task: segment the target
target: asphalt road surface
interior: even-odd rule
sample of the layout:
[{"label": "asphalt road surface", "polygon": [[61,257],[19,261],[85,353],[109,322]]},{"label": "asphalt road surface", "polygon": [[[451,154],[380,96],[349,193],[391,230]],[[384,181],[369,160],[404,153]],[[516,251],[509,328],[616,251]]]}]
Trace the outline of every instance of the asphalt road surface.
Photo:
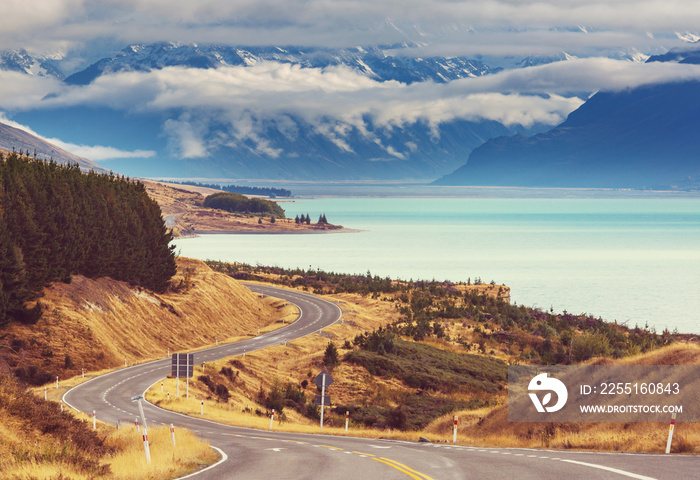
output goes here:
[{"label": "asphalt road surface", "polygon": [[[360,479],[402,479],[428,480],[448,479],[561,480],[565,479],[658,480],[700,479],[700,457],[685,455],[622,454],[499,448],[479,448],[438,444],[319,435],[294,434],[233,427],[166,411],[144,401],[145,415],[149,424],[172,424],[195,431],[221,453],[222,459],[217,464],[187,477],[197,480],[224,479],[315,479],[322,480]],[[133,423],[138,415],[138,406],[130,398],[143,394],[151,385],[170,374],[170,358],[126,368],[93,379],[66,392],[63,400],[74,408],[90,414],[95,410],[98,420],[114,423],[118,421]],[[248,340],[196,352],[195,363],[240,355],[314,333],[340,319],[342,312],[337,305],[304,293],[258,285],[247,285],[255,292],[287,300],[300,308],[301,317],[289,326]]]}]

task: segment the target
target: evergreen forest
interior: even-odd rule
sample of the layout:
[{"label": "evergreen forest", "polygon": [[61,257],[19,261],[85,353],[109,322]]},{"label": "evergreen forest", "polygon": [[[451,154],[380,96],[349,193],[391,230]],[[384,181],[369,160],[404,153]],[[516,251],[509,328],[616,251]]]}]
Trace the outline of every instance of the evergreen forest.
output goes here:
[{"label": "evergreen forest", "polygon": [[37,302],[44,287],[55,281],[70,282],[74,273],[94,278],[107,276],[158,292],[164,292],[176,270],[174,247],[170,243],[172,236],[162,220],[160,208],[147,194],[142,183],[111,174],[82,173],[78,166],[65,166],[32,158],[19,152],[0,156],[0,328],[13,320],[28,323],[35,323],[41,317],[41,303]]}]

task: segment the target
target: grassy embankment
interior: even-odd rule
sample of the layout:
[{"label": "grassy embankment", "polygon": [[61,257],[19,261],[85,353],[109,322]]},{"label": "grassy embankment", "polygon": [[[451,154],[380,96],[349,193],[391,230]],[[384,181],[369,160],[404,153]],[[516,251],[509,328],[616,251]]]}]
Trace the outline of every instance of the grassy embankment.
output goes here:
[{"label": "grassy embankment", "polygon": [[61,411],[57,403],[44,401],[26,390],[10,376],[0,375],[0,475],[7,479],[100,479],[117,480],[164,479],[180,477],[214,461],[220,456],[193,434],[185,430],[176,430],[176,446],[172,445],[169,428],[163,427],[149,429],[149,439],[152,461],[147,464],[141,435],[133,427],[120,429],[98,422],[97,429],[93,431],[88,416]]},{"label": "grassy embankment", "polygon": [[171,353],[212,346],[219,342],[229,342],[252,337],[262,332],[283,326],[282,320],[297,315],[291,309],[275,299],[261,299],[229,277],[212,271],[200,261],[179,258],[178,271],[173,280],[174,288],[163,294],[158,294],[107,278],[92,280],[76,275],[71,284],[57,283],[45,290],[42,302],[45,306],[43,317],[34,325],[11,324],[2,332],[9,347],[1,350],[2,358],[18,377],[34,385],[39,385],[78,376],[82,373],[122,367],[125,361],[129,364],[165,357],[169,348]]},{"label": "grassy embankment", "polygon": [[[164,407],[199,416],[201,399],[205,400],[205,417],[233,424],[269,429],[269,408],[277,400],[282,401],[283,415],[277,414],[274,429],[319,432],[314,409],[308,403],[317,392],[312,379],[324,366],[324,350],[331,340],[337,346],[341,360],[331,373],[337,380],[329,390],[334,408],[327,412],[324,433],[343,433],[345,409],[352,411],[351,433],[360,436],[388,436],[415,439],[420,435],[437,440],[451,438],[453,414],[460,416],[459,442],[476,445],[565,448],[600,450],[663,451],[668,430],[667,424],[508,424],[504,373],[507,363],[579,363],[583,362],[642,363],[650,361],[673,364],[698,363],[698,347],[676,343],[668,332],[661,334],[638,328],[630,329],[585,315],[557,314],[510,305],[497,299],[508,295],[507,287],[492,285],[466,285],[396,282],[364,276],[347,277],[317,272],[292,272],[213,263],[215,267],[239,278],[264,280],[314,291],[344,302],[345,323],[326,328],[322,335],[316,335],[261,352],[207,365],[207,371],[198,370],[191,385],[191,400],[166,398],[158,383],[148,398]],[[692,425],[679,424],[674,451],[692,451],[700,436]],[[382,326],[394,336],[390,352],[359,334]],[[465,369],[477,374],[491,371],[483,385],[454,382],[454,377],[464,376]],[[174,383],[169,379],[164,391],[174,391]]]},{"label": "grassy embankment", "polygon": [[[100,422],[96,438],[82,422],[72,420],[68,413],[61,415],[58,401],[68,388],[97,375],[123,367],[125,359],[131,364],[165,356],[168,347],[173,353],[251,337],[280,327],[296,318],[297,313],[294,308],[272,298],[261,299],[229,277],[213,272],[203,262],[180,258],[172,289],[165,294],[157,294],[106,278],[94,280],[75,275],[71,284],[57,283],[45,290],[42,302],[45,306],[43,317],[34,325],[9,324],[4,331],[0,354],[0,363],[34,385],[46,384],[49,403],[43,400],[44,386],[34,388],[33,395],[17,386],[8,375],[1,375],[0,408],[0,470],[2,478],[113,478],[118,479],[173,478],[215,460],[216,454],[187,431],[177,430],[177,450],[171,449],[168,429],[153,429],[149,433],[152,445],[153,463],[146,471],[141,438],[132,427],[118,431]],[[56,375],[60,377],[59,388],[55,388]]]}]

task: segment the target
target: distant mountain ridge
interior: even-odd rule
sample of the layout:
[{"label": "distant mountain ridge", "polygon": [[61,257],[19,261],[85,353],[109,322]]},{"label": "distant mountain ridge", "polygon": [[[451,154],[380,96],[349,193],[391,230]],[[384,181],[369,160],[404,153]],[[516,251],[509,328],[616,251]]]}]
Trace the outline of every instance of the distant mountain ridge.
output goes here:
[{"label": "distant mountain ridge", "polygon": [[[343,126],[342,149],[328,131],[335,132],[338,127],[333,118],[323,120],[327,125],[310,124],[306,119],[291,112],[282,119],[270,118],[260,122],[261,131],[256,133],[270,149],[262,149],[250,139],[220,141],[231,137],[230,124],[212,124],[201,141],[212,146],[205,157],[190,159],[172,158],[161,131],[134,130],[140,149],[160,151],[161,155],[146,162],[133,159],[112,160],[109,166],[123,173],[135,176],[162,176],[165,170],[172,177],[317,180],[385,180],[408,179],[430,180],[453,170],[462,163],[472,149],[493,136],[533,131],[518,126],[508,127],[494,121],[452,121],[440,125],[438,134],[424,122],[398,126],[376,126],[367,118],[364,132],[353,126]],[[174,66],[203,69],[211,69],[228,66],[248,66],[271,61],[296,65],[306,68],[323,68],[343,65],[379,82],[394,80],[408,84],[418,82],[444,83],[460,78],[481,76],[500,71],[477,60],[461,57],[403,57],[394,53],[406,46],[366,47],[335,49],[284,47],[238,47],[161,42],[147,45],[132,45],[67,77],[64,82],[75,85],[86,85],[103,75],[121,72],[146,72]],[[92,130],[101,143],[111,145],[124,141],[124,133],[105,139],[118,125],[134,122],[112,111],[103,122],[81,119],[95,114],[86,108],[72,113],[69,108],[62,118],[71,123],[71,136],[83,130],[83,138],[68,140],[74,143],[90,143],[88,131]],[[41,132],[59,127],[47,125],[46,115],[42,119],[37,112],[20,119],[28,125],[42,124]],[[167,118],[153,115],[152,122],[166,122]],[[168,118],[176,118],[181,112],[169,111]],[[61,133],[49,130],[48,135],[63,138]]]},{"label": "distant mountain ridge", "polygon": [[27,132],[0,122],[0,150],[4,150],[10,152],[14,150],[18,152],[21,150],[29,155],[36,153],[37,157],[41,159],[48,160],[52,159],[58,163],[63,164],[78,164],[83,171],[92,170],[102,174],[108,171],[88,159],[73,154]]},{"label": "distant mountain ridge", "polygon": [[322,68],[330,66],[346,65],[369,77],[382,81],[393,80],[409,83],[431,80],[440,83],[460,78],[479,76],[500,71],[502,68],[492,68],[479,61],[465,57],[439,57],[417,58],[397,56],[388,53],[388,49],[376,46],[345,49],[302,48],[294,47],[235,47],[223,45],[204,45],[162,42],[158,43],[130,45],[111,57],[102,59],[83,70],[66,77],[67,84],[87,85],[100,75],[123,71],[148,71],[173,66],[180,66],[205,69],[223,66],[248,66],[265,61],[294,64],[307,68]]},{"label": "distant mountain ridge", "polygon": [[0,70],[13,71],[23,73],[34,76],[47,77],[54,77],[59,79],[63,79],[64,75],[58,66],[56,61],[52,59],[32,57],[25,49],[14,50],[0,51]]},{"label": "distant mountain ridge", "polygon": [[[494,138],[472,151],[466,164],[434,183],[441,185],[478,185],[568,187],[655,188],[697,189],[700,185],[697,181],[700,167],[700,81],[684,82],[645,86],[618,92],[599,92],[570,115],[565,122],[553,129],[530,137],[521,135]],[[672,51],[667,54],[649,58],[648,62],[667,61],[690,63],[700,63],[700,49],[696,47],[689,50]]]},{"label": "distant mountain ridge", "polygon": [[[76,143],[110,145],[122,150],[157,151],[158,155],[147,160],[128,158],[110,160],[110,168],[132,176],[155,176],[211,178],[312,180],[413,180],[428,181],[442,176],[462,166],[474,148],[495,137],[517,134],[531,134],[543,131],[545,126],[507,126],[495,121],[450,120],[439,124],[437,136],[434,128],[421,121],[388,127],[373,124],[368,115],[362,131],[353,125],[338,125],[335,118],[323,119],[321,125],[311,123],[303,116],[285,112],[284,118],[256,118],[256,139],[238,138],[229,123],[208,124],[200,139],[206,155],[195,158],[180,158],[176,144],[170,144],[164,123],[181,115],[184,111],[175,109],[162,114],[128,114],[116,110],[69,107],[61,109],[20,113],[17,120],[49,136]],[[227,66],[248,66],[271,61],[296,65],[305,68],[323,68],[342,65],[378,82],[397,81],[407,84],[422,82],[446,83],[457,79],[488,75],[502,70],[479,58],[427,56],[422,59],[400,54],[410,45],[376,46],[344,48],[259,47],[162,43],[131,45],[67,77],[65,83],[75,85],[88,85],[100,76],[122,72],[146,72],[176,66],[201,69],[212,69]],[[513,69],[565,60],[573,57],[563,52],[557,55],[524,57],[520,60],[512,59]],[[617,52],[639,61],[639,52]]]}]

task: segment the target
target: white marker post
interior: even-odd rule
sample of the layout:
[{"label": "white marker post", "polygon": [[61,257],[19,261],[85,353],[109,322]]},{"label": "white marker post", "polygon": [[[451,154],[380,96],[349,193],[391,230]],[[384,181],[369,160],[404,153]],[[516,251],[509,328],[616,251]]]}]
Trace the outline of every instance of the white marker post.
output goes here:
[{"label": "white marker post", "polygon": [[127,360],[125,357],[124,362],[124,366],[127,367]]},{"label": "white marker post", "polygon": [[59,378],[57,375],[56,380],[56,389],[58,389]]},{"label": "white marker post", "polygon": [[673,413],[672,415],[672,419],[670,425],[668,437],[665,454],[669,454],[671,450],[672,440],[674,429],[676,414],[677,413]]},{"label": "white marker post", "polygon": [[45,387],[44,390],[44,400],[47,400],[47,387]]},{"label": "white marker post", "polygon": [[202,417],[204,413],[204,402],[205,401],[201,400],[201,413]]},{"label": "white marker post", "polygon": [[96,430],[96,412],[97,411],[93,410],[93,430]]},{"label": "white marker post", "polygon": [[457,439],[457,433],[458,417],[456,416],[454,416],[453,438],[453,443],[456,443]]},{"label": "white marker post", "polygon": [[167,395],[167,399],[169,402],[170,398],[170,393],[168,390]]},{"label": "white marker post", "polygon": [[349,418],[349,411],[346,411],[346,417],[345,430],[345,434],[349,433],[348,432]]},{"label": "white marker post", "polygon": [[322,432],[323,428],[324,419],[325,393],[326,379],[326,375],[322,375],[322,385],[321,402],[320,423],[320,429]]},{"label": "white marker post", "polygon": [[171,437],[172,443],[175,448],[176,445],[175,435],[174,432],[174,428],[173,424],[170,424]]},{"label": "white marker post", "polygon": [[84,368],[82,368],[82,378],[84,378]]},{"label": "white marker post", "polygon": [[269,429],[271,430],[273,426],[274,416],[275,411],[276,410],[272,409],[271,419],[270,421],[270,425]]},{"label": "white marker post", "polygon": [[60,403],[60,407],[62,413],[64,410],[63,402],[61,398]]},{"label": "white marker post", "polygon": [[164,387],[164,383],[162,380],[161,385],[161,392],[163,392]]},{"label": "white marker post", "polygon": [[144,412],[142,404],[142,396],[132,398],[132,401],[137,398],[141,418],[143,423],[143,437],[146,460],[149,465],[151,463],[151,459],[148,439],[146,418]]}]

